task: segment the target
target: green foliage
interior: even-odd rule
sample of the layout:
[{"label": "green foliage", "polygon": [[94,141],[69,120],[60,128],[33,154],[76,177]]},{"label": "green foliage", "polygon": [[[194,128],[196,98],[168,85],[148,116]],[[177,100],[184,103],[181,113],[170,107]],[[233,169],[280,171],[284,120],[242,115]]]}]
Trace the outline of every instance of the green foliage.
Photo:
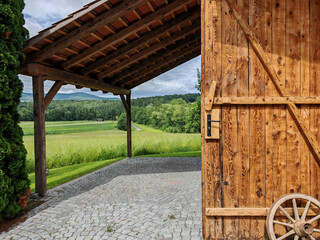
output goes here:
[{"label": "green foliage", "polygon": [[118,119],[117,124],[117,128],[120,130],[126,131],[127,129],[127,125],[126,114],[124,113],[122,113]]},{"label": "green foliage", "polygon": [[24,6],[24,0],[2,0],[0,4],[0,187],[1,191],[0,198],[0,218],[10,218],[17,214],[20,210],[18,203],[19,197],[28,190],[30,184],[26,169],[26,151],[23,144],[22,138],[23,134],[19,124],[18,106],[22,92],[22,84],[18,77],[18,68],[23,59],[23,55],[21,52],[25,44],[27,36],[27,31],[23,28],[24,20],[22,13]]},{"label": "green foliage", "polygon": [[195,87],[199,92],[201,92],[201,73],[199,69],[197,67],[197,85],[196,83]]}]

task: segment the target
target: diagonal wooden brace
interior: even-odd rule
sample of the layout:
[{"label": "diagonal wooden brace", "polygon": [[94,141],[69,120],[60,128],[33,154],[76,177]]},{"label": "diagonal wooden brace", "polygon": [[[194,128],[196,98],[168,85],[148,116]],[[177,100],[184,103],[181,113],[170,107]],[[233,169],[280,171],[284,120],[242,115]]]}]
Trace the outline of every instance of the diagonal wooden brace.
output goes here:
[{"label": "diagonal wooden brace", "polygon": [[[249,41],[254,51],[261,63],[270,78],[281,96],[286,97],[288,96],[287,92],[280,79],[276,71],[272,65],[270,60],[268,56],[264,50],[255,36],[253,29],[248,25],[244,17],[240,14],[237,6],[234,2],[234,0],[225,0],[231,9],[232,14],[237,21],[243,31],[246,37]],[[308,128],[305,124],[298,109],[295,104],[291,100],[291,102],[287,104],[288,109],[299,129],[315,158],[318,164],[320,165],[320,153],[318,144],[314,135]]]}]

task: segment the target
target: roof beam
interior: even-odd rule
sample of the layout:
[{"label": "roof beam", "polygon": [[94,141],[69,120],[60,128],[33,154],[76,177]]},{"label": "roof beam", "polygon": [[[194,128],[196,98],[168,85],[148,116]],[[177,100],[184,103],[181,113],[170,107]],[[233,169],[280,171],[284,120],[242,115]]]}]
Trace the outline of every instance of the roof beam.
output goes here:
[{"label": "roof beam", "polygon": [[96,30],[103,27],[107,23],[117,21],[118,18],[124,15],[128,12],[133,10],[137,8],[146,2],[146,0],[126,0],[121,3],[110,10],[101,14],[95,18],[80,27],[77,28],[65,36],[60,37],[58,40],[51,44],[46,47],[39,52],[37,52],[27,57],[26,62],[27,63],[35,62],[39,62],[49,57],[50,57],[61,49],[63,49],[79,39],[81,39],[89,35]]},{"label": "roof beam", "polygon": [[[169,58],[173,56],[178,52],[187,46],[196,42],[199,46],[200,33],[199,37],[195,39],[193,35],[192,38],[184,40],[183,41],[169,47],[168,48],[168,49],[163,51],[163,53],[158,53],[141,62],[137,65],[132,66],[131,68],[118,75],[113,79],[115,80],[110,83],[114,84],[119,82],[123,82],[126,79],[135,79],[137,74],[141,75],[141,71],[145,69],[152,68],[155,66],[155,62],[160,59]],[[140,69],[139,66],[143,66]]]},{"label": "roof beam", "polygon": [[120,70],[125,67],[135,62],[140,60],[145,57],[167,46],[184,37],[200,29],[200,25],[196,26],[198,27],[192,26],[188,26],[184,31],[176,33],[171,35],[171,38],[169,38],[161,42],[155,44],[150,47],[145,49],[139,53],[131,57],[124,60],[119,63],[112,66],[112,67],[108,68],[103,72],[99,74],[98,73],[98,78],[101,79],[115,72]]},{"label": "roof beam", "polygon": [[200,53],[201,55],[200,48],[193,52],[170,64],[153,72],[153,73],[142,78],[137,80],[134,84],[130,85],[130,87],[131,89],[160,75],[182,64],[200,55]]},{"label": "roof beam", "polygon": [[46,79],[51,80],[58,81],[62,81],[65,83],[89,88],[98,89],[104,91],[112,92],[116,94],[129,94],[131,91],[128,89],[120,88],[104,82],[85,76],[62,70],[48,66],[36,63],[30,63],[25,68],[24,74],[27,73],[31,76],[45,76]]},{"label": "roof beam", "polygon": [[170,55],[160,60],[154,62],[148,66],[142,69],[138,72],[136,74],[132,75],[130,80],[127,81],[120,85],[129,85],[133,82],[142,77],[154,72],[156,70],[167,65],[183,56],[184,56],[195,51],[196,49],[200,49],[201,46],[197,40],[195,43],[189,44],[182,49],[178,51],[174,52],[174,54],[170,56]]},{"label": "roof beam", "polygon": [[[110,46],[115,44],[125,39],[135,33],[143,29],[148,25],[155,21],[159,20],[182,7],[190,2],[190,0],[176,0],[175,2],[160,9],[155,12],[150,14],[146,17],[132,24],[128,27],[122,30],[100,42],[96,44],[90,48],[85,50],[61,65],[64,68],[69,68],[79,63],[104,50]],[[104,19],[104,23],[111,22]]]},{"label": "roof beam", "polygon": [[173,29],[178,25],[190,19],[195,20],[200,17],[200,12],[198,7],[197,10],[192,11],[194,12],[189,12],[189,14],[184,14],[179,16],[175,19],[168,22],[164,25],[152,31],[147,33],[139,39],[121,48],[107,56],[99,59],[95,62],[85,68],[82,72],[84,74],[88,74],[98,68],[106,64],[115,59],[123,56],[127,54],[133,50],[138,48],[142,46],[147,42],[152,39],[157,37],[162,34]]}]

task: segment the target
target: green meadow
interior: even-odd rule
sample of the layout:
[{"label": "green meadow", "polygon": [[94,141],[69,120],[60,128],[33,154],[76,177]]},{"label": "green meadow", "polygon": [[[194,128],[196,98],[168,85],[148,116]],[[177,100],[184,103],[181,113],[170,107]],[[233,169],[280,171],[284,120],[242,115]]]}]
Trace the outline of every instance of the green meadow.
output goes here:
[{"label": "green meadow", "polygon": [[[46,122],[46,144],[47,166],[50,169],[95,162],[113,159],[120,159],[126,157],[126,132],[117,129],[115,121],[98,122],[92,121],[76,121],[72,122]],[[133,156],[200,156],[201,147],[200,134],[169,133],[157,130],[147,126],[134,124],[142,130],[138,131],[133,130],[132,136],[133,140]],[[22,122],[21,126],[24,132],[24,142],[28,152],[27,159],[27,169],[31,174],[34,170],[34,149],[33,122]],[[102,162],[92,166],[87,165],[84,172],[86,173],[104,166]],[[76,173],[74,174],[83,175],[83,173]]]}]

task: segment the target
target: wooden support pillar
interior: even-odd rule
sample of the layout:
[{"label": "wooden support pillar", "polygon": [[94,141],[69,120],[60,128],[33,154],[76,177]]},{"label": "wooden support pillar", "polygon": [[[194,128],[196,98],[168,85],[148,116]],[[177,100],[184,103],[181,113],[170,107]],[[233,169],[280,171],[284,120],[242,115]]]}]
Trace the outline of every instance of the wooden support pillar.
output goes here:
[{"label": "wooden support pillar", "polygon": [[34,111],[34,137],[35,159],[35,191],[40,195],[38,196],[43,196],[46,192],[46,153],[45,130],[45,116],[44,93],[44,80],[43,76],[34,76],[33,79],[33,89]]},{"label": "wooden support pillar", "polygon": [[127,153],[128,157],[132,157],[132,137],[131,120],[131,94],[127,94],[129,95],[126,95],[126,101],[128,109],[127,114]]},{"label": "wooden support pillar", "polygon": [[131,94],[127,94],[125,98],[124,95],[120,95],[122,102],[126,111],[127,121],[127,155],[128,157],[132,157],[132,138],[131,121]]}]

